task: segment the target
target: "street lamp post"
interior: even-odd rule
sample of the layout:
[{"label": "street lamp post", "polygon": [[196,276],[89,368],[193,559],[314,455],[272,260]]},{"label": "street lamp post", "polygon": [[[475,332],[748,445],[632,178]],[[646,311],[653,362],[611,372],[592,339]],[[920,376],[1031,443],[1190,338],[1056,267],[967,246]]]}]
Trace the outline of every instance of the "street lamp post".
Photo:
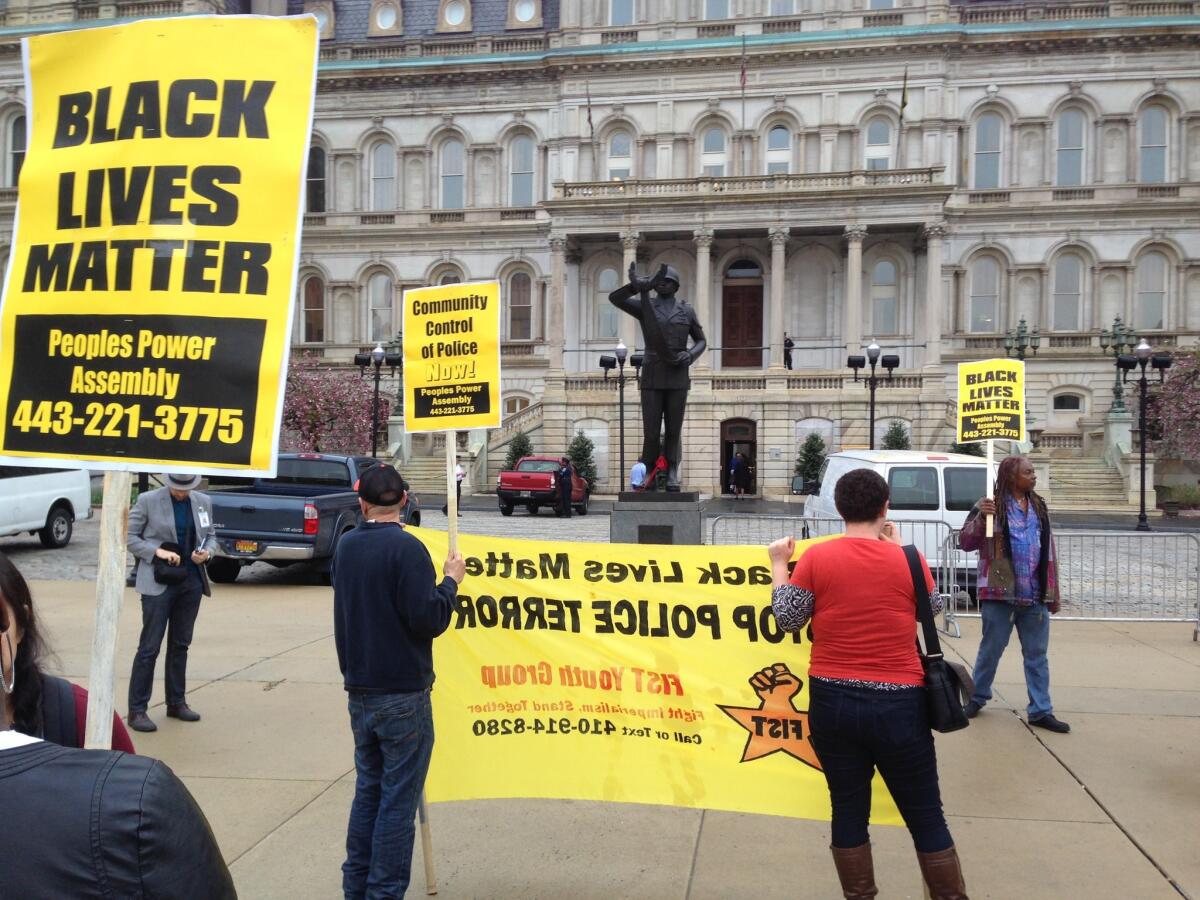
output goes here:
[{"label": "street lamp post", "polygon": [[[624,484],[625,474],[625,403],[624,399],[625,381],[624,369],[628,354],[628,349],[623,342],[619,341],[612,356],[606,355],[601,356],[600,361],[601,367],[604,371],[606,381],[610,370],[615,368],[618,372],[617,379],[619,411],[619,473],[620,483]],[[635,353],[634,365],[640,364]]]},{"label": "street lamp post", "polygon": [[1166,370],[1172,365],[1172,358],[1168,353],[1154,354],[1148,342],[1143,338],[1135,347],[1132,355],[1120,355],[1117,360],[1118,371],[1127,379],[1130,371],[1140,367],[1139,388],[1139,406],[1140,468],[1139,513],[1136,531],[1150,531],[1146,510],[1146,463],[1147,445],[1149,440],[1147,432],[1147,404],[1149,383],[1146,373],[1148,363],[1159,373],[1160,383],[1164,382]]},{"label": "street lamp post", "polygon": [[894,369],[899,366],[899,355],[881,355],[881,347],[873,340],[866,350],[866,356],[854,355],[848,356],[847,365],[854,371],[854,381],[858,381],[859,371],[869,364],[870,374],[865,380],[869,393],[869,449],[875,449],[875,414],[876,406],[875,393],[880,381],[876,374],[877,363],[887,370],[887,380],[891,381]]},{"label": "street lamp post", "polygon": [[1119,362],[1120,358],[1134,348],[1134,333],[1131,329],[1123,325],[1121,317],[1116,316],[1111,330],[1101,330],[1100,335],[1100,346],[1105,353],[1111,352],[1116,363],[1115,379],[1113,393],[1113,401],[1110,411],[1114,413],[1122,413],[1126,412],[1121,374],[1122,370]]},{"label": "street lamp post", "polygon": [[374,368],[374,383],[372,407],[372,420],[371,453],[372,457],[376,457],[379,426],[379,398],[381,375],[381,368],[386,364],[391,370],[390,374],[394,376],[397,367],[401,365],[402,357],[398,352],[385,351],[380,342],[372,351],[355,354],[354,363],[360,367],[360,375],[365,375],[368,366]]},{"label": "street lamp post", "polygon": [[1024,361],[1026,357],[1026,351],[1031,349],[1035,356],[1040,346],[1041,335],[1036,327],[1030,330],[1023,316],[1016,329],[1011,329],[1005,334],[1004,343],[1006,355]]}]

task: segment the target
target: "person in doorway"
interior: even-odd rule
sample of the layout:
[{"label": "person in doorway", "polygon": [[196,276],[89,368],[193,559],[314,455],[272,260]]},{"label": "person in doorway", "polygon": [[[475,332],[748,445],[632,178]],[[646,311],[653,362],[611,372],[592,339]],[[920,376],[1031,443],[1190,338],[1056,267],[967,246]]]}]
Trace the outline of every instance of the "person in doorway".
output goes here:
[{"label": "person in doorway", "polygon": [[572,492],[573,484],[571,463],[565,456],[560,459],[559,467],[556,471],[556,484],[559,496],[557,515],[570,518],[572,513]]},{"label": "person in doorway", "polygon": [[[85,745],[88,695],[85,689],[66,680],[46,673],[41,667],[48,652],[39,625],[28,584],[19,570],[4,554],[0,552],[0,611],[11,625],[0,632],[0,652],[6,660],[2,676],[5,684],[13,688],[0,699],[0,725],[61,746],[79,748]],[[133,753],[135,749],[126,728],[114,712],[111,739],[112,749]]]},{"label": "person in doorway", "polygon": [[461,553],[450,553],[443,566],[443,578],[438,583],[429,553],[420,541],[401,527],[400,511],[407,497],[407,486],[393,466],[379,465],[362,472],[357,489],[363,522],[338,542],[333,562],[335,648],[344,682],[355,749],[356,785],[347,830],[343,888],[345,898],[403,897],[409,883],[415,831],[414,818],[430,761],[434,739],[430,694],[434,679],[432,642],[447,629],[466,568]]},{"label": "person in doorway", "polygon": [[[975,691],[965,708],[967,716],[974,719],[992,697],[992,687],[998,663],[1015,626],[1020,641],[1028,697],[1027,718],[1030,725],[1058,733],[1069,733],[1069,725],[1054,716],[1049,687],[1048,646],[1051,616],[1060,609],[1054,542],[1045,501],[1035,491],[1037,479],[1033,464],[1023,456],[1008,456],[999,465],[992,498],[982,498],[971,510],[959,535],[960,548],[979,551],[977,590],[982,622],[982,637],[973,672]],[[994,516],[993,538],[986,538],[986,516]]]},{"label": "person in doorway", "polygon": [[[165,634],[168,641],[165,669],[167,716],[186,722],[198,722],[201,716],[186,703],[186,675],[187,657],[202,596],[211,596],[211,586],[205,566],[217,546],[210,499],[197,491],[202,476],[189,474],[163,474],[164,487],[139,495],[128,517],[127,549],[138,561],[136,589],[141,596],[143,625],[131,671],[128,699],[128,726],[139,732],[153,732],[157,727],[147,714],[156,663]],[[167,565],[158,571],[154,565],[155,558]],[[159,580],[159,576],[172,578],[171,583]]]},{"label": "person in doorway", "polygon": [[645,481],[647,471],[645,462],[642,457],[638,457],[631,469],[630,476],[630,486],[633,491],[637,491],[641,489]]},{"label": "person in doorway", "polygon": [[783,348],[784,365],[787,370],[791,370],[793,366],[792,363],[792,352],[794,348],[794,342],[785,331],[784,335]]},{"label": "person in doorway", "polygon": [[[789,576],[788,565],[795,551],[795,540],[788,536],[770,544],[773,613],[781,629],[799,633],[811,622],[812,642],[809,671],[809,736],[828,785],[831,802],[831,850],[845,899],[877,897],[869,830],[873,773],[881,774],[911,834],[924,880],[934,900],[967,900],[959,859],[943,813],[934,743],[927,716],[924,674],[915,639],[917,598],[911,570],[897,526],[887,520],[889,493],[887,482],[871,469],[855,469],[840,477],[835,488],[835,505],[845,524],[845,537],[811,546],[800,557]],[[937,613],[941,602],[926,562],[919,563]],[[770,679],[784,675],[775,668],[760,674]]]},{"label": "person in doorway", "polygon": [[740,451],[735,454],[734,463],[732,470],[734,491],[736,499],[740,500],[744,497],[750,486],[751,480],[751,473],[748,461],[744,453]]},{"label": "person in doorway", "polygon": [[[466,470],[461,464],[460,458],[456,457],[455,470],[455,483],[457,516],[462,517],[461,502],[461,498],[462,484],[465,478]],[[442,507],[443,514],[448,514],[448,503]]]}]

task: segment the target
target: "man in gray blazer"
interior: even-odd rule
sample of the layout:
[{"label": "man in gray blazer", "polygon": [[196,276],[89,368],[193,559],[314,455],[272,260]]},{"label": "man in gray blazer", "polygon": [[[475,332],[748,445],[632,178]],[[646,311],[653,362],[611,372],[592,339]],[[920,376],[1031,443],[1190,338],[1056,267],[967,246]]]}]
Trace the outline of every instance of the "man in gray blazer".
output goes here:
[{"label": "man in gray blazer", "polygon": [[[137,561],[136,589],[141,596],[143,624],[130,678],[127,720],[130,728],[140,732],[156,731],[157,725],[145,714],[151,695],[156,662],[165,634],[168,642],[165,669],[167,716],[194,723],[201,717],[186,704],[186,662],[202,594],[211,597],[211,586],[204,566],[217,546],[210,499],[195,490],[201,482],[200,475],[172,474],[162,476],[165,486],[140,495],[129,514],[127,546]],[[184,569],[180,582],[166,585],[157,579],[153,563],[156,558]]]}]

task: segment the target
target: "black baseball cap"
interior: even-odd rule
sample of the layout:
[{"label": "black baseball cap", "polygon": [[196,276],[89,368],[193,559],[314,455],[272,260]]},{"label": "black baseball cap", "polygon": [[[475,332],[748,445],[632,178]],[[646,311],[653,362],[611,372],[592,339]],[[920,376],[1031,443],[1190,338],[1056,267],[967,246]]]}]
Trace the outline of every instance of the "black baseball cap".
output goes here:
[{"label": "black baseball cap", "polygon": [[385,463],[381,463],[363,471],[356,486],[358,496],[373,506],[385,507],[398,505],[409,487],[394,467]]}]

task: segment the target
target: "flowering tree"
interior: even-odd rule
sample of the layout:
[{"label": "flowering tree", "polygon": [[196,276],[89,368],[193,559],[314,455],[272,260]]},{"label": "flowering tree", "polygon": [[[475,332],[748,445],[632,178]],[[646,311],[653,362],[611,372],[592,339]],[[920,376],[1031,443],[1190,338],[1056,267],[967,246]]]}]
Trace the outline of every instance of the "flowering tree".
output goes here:
[{"label": "flowering tree", "polygon": [[[290,360],[286,383],[281,440],[281,449],[292,451],[358,454],[369,452],[371,441],[373,382],[370,377],[360,377],[357,372],[320,366],[310,355],[293,354]],[[380,395],[378,420],[382,426],[387,420],[390,402]]]},{"label": "flowering tree", "polygon": [[1172,368],[1168,370],[1165,383],[1159,388],[1152,404],[1148,404],[1147,414],[1155,414],[1163,440],[1157,449],[1160,456],[1181,459],[1200,459],[1200,352],[1174,354]]}]

